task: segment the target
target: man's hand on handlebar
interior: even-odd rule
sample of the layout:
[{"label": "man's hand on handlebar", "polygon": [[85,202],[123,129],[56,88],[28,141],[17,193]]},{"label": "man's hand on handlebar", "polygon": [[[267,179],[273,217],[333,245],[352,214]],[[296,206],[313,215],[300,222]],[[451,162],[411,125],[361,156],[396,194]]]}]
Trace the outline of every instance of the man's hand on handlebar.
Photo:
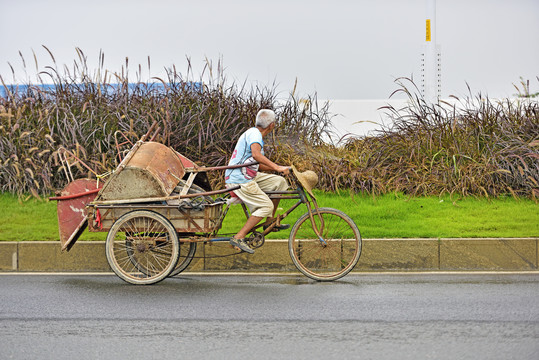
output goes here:
[{"label": "man's hand on handlebar", "polygon": [[290,174],[291,167],[287,166],[279,166],[278,172],[283,174],[286,175]]}]

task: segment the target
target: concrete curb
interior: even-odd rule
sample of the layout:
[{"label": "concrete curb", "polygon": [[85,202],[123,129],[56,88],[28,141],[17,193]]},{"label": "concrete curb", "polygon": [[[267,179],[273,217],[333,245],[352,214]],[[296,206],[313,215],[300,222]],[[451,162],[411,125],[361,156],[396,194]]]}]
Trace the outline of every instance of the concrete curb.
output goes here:
[{"label": "concrete curb", "polygon": [[[473,238],[363,239],[363,246],[361,258],[354,271],[358,272],[437,271],[537,271],[539,263],[539,237],[531,238]],[[61,252],[59,242],[47,241],[30,241],[28,242],[0,242],[0,272],[111,272],[105,253],[105,242],[101,241],[90,242],[80,241],[68,252]],[[229,244],[199,244],[196,257],[186,272],[296,272],[295,268],[288,253],[288,240],[266,240],[264,246],[256,250],[254,255],[243,254],[226,257],[210,257],[232,253]]]}]

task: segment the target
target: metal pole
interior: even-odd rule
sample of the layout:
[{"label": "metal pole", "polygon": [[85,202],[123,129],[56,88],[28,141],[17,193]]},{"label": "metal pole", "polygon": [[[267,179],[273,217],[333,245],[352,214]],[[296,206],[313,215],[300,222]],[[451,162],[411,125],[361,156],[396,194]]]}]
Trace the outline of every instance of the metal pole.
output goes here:
[{"label": "metal pole", "polygon": [[438,52],[436,40],[436,0],[426,0],[425,38],[424,67],[423,72],[424,80],[423,87],[425,100],[433,103],[438,102],[439,92],[439,79]]}]

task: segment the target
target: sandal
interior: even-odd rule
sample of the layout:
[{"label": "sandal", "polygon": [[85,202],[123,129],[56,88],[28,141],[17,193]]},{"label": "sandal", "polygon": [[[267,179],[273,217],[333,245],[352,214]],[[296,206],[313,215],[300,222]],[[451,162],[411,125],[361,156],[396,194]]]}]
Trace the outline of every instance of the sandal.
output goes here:
[{"label": "sandal", "polygon": [[250,254],[254,254],[254,250],[252,249],[246,244],[244,239],[237,239],[233,237],[229,242],[232,245],[241,250]]}]

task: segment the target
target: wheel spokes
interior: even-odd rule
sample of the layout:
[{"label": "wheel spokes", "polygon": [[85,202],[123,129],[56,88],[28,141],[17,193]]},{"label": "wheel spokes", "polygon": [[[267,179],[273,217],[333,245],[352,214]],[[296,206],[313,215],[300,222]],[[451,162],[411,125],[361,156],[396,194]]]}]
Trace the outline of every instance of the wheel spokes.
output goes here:
[{"label": "wheel spokes", "polygon": [[114,237],[113,248],[112,250],[117,264],[123,273],[132,278],[150,278],[161,273],[169,266],[173,256],[174,247],[170,239],[170,231],[158,220],[148,217],[135,217],[124,222],[119,228]]},{"label": "wheel spokes", "polygon": [[320,241],[313,227],[309,216],[305,215],[295,228],[295,233],[291,235],[291,255],[299,269],[307,275],[317,279],[322,278],[337,277],[342,273],[347,273],[355,264],[359,256],[360,247],[359,232],[353,230],[358,228],[343,213],[333,209],[327,209],[313,215],[313,220],[324,242]]}]

